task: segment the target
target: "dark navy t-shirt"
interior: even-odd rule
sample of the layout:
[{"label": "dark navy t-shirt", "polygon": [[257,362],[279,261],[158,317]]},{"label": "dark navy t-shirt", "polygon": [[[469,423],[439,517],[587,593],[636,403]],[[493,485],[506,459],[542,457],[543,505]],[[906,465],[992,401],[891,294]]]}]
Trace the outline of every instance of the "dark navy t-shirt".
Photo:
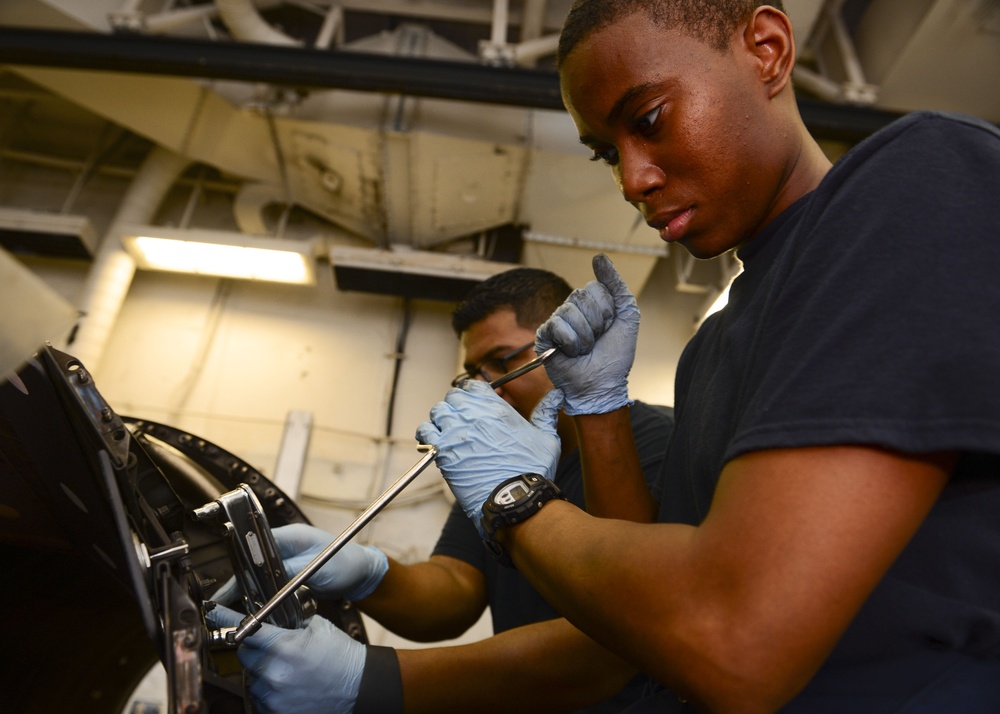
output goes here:
[{"label": "dark navy t-shirt", "polygon": [[729,305],[704,323],[681,357],[675,386],[677,423],[666,461],[661,520],[697,525],[705,518],[723,465],[741,454],[765,449],[845,444],[874,445],[913,454],[956,449],[964,454],[937,504],[806,689],[785,709],[789,712],[1000,712],[1000,276],[1000,136],[995,127],[967,117],[914,112],[858,145],[835,165],[816,190],[799,200],[737,252],[745,270],[732,285]]}]

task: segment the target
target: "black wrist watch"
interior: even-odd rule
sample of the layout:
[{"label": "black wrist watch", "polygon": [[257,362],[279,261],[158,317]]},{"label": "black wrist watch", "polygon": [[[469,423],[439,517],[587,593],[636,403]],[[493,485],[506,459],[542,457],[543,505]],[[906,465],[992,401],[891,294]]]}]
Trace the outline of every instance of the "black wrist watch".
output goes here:
[{"label": "black wrist watch", "polygon": [[497,486],[482,507],[481,525],[484,536],[484,545],[500,564],[509,567],[514,567],[510,558],[495,539],[496,531],[505,527],[523,522],[539,511],[544,504],[554,499],[566,500],[566,497],[554,483],[540,475],[531,473],[526,473],[506,480]]}]

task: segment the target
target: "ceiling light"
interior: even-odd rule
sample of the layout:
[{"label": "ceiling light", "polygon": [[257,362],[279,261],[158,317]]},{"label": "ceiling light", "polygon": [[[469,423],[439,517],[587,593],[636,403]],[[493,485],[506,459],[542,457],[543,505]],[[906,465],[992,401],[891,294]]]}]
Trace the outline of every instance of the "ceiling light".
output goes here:
[{"label": "ceiling light", "polygon": [[313,241],[283,240],[253,236],[234,232],[199,230],[182,230],[151,226],[129,226],[123,231],[122,242],[140,268],[229,278],[315,285]]}]

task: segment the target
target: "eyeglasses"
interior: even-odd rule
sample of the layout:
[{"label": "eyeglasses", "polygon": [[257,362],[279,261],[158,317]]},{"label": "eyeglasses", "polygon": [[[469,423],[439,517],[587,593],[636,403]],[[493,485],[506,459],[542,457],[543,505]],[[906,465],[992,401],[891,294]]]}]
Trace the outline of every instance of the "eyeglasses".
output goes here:
[{"label": "eyeglasses", "polygon": [[451,387],[458,387],[465,380],[480,378],[485,381],[490,382],[510,372],[508,362],[534,346],[535,342],[531,342],[511,352],[501,356],[491,358],[474,367],[470,370],[462,373],[455,377],[451,383]]}]

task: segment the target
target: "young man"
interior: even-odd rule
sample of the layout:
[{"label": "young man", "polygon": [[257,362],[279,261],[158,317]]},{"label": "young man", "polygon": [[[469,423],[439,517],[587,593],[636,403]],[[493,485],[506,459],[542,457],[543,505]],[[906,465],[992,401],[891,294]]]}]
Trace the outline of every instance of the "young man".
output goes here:
[{"label": "young man", "polygon": [[[744,266],[725,309],[705,322],[682,356],[676,379],[676,427],[668,452],[659,524],[599,520],[531,485],[528,496],[545,502],[530,518],[497,523],[492,538],[518,568],[571,622],[670,689],[657,694],[658,711],[765,712],[991,712],[1000,700],[1000,347],[1000,285],[992,273],[1000,260],[1000,137],[995,127],[968,117],[925,113],[910,115],[861,144],[831,167],[801,122],[790,83],[795,54],[791,26],[780,8],[739,0],[578,0],[565,24],[559,53],[563,96],[584,144],[609,165],[623,195],[662,237],[703,258],[735,249]],[[555,437],[549,415],[565,399],[565,412],[578,415],[581,444],[593,433],[621,433],[632,328],[612,316],[630,296],[608,260],[596,258],[596,282],[574,295],[539,329],[537,349],[559,347],[546,369],[558,390],[544,398],[533,425],[514,427],[505,404],[474,383],[452,390],[417,433],[421,441],[439,445],[438,465],[469,514],[506,512],[490,494],[527,470],[551,470],[520,455],[546,453]],[[500,432],[522,445],[517,454],[496,455],[487,445]],[[587,488],[608,482],[601,466],[590,464]]]},{"label": "young man", "polygon": [[[269,628],[262,636],[251,637],[239,653],[254,681],[251,689],[262,711],[327,711],[340,704],[338,711],[417,712],[572,711],[617,712],[641,697],[649,680],[565,622],[516,570],[500,566],[484,547],[478,532],[456,503],[429,561],[406,565],[388,558],[375,548],[348,544],[308,582],[319,596],[346,597],[389,630],[415,641],[433,642],[457,637],[476,622],[489,604],[496,636],[468,646],[394,651],[383,648],[364,648],[324,623],[296,633]],[[468,380],[490,381],[534,358],[535,332],[572,291],[563,279],[545,270],[519,268],[492,277],[473,289],[453,313],[452,324],[462,343],[466,371],[454,379],[456,385]],[[656,512],[644,476],[655,483],[672,425],[672,409],[636,403],[629,412],[636,444],[621,459],[622,489],[636,492],[616,499],[587,493],[592,513],[653,521]],[[591,461],[605,459],[595,439],[587,450],[579,451],[572,418],[558,415],[555,481],[571,501],[583,509],[585,500],[582,470]],[[310,526],[295,525],[274,530],[288,570],[296,574],[334,539],[331,535]],[[504,384],[494,392],[526,420],[552,385],[541,367]],[[634,304],[623,310],[623,319],[638,322],[638,311]],[[510,450],[500,441],[494,446],[503,453]],[[292,666],[300,673],[287,675]]]}]

